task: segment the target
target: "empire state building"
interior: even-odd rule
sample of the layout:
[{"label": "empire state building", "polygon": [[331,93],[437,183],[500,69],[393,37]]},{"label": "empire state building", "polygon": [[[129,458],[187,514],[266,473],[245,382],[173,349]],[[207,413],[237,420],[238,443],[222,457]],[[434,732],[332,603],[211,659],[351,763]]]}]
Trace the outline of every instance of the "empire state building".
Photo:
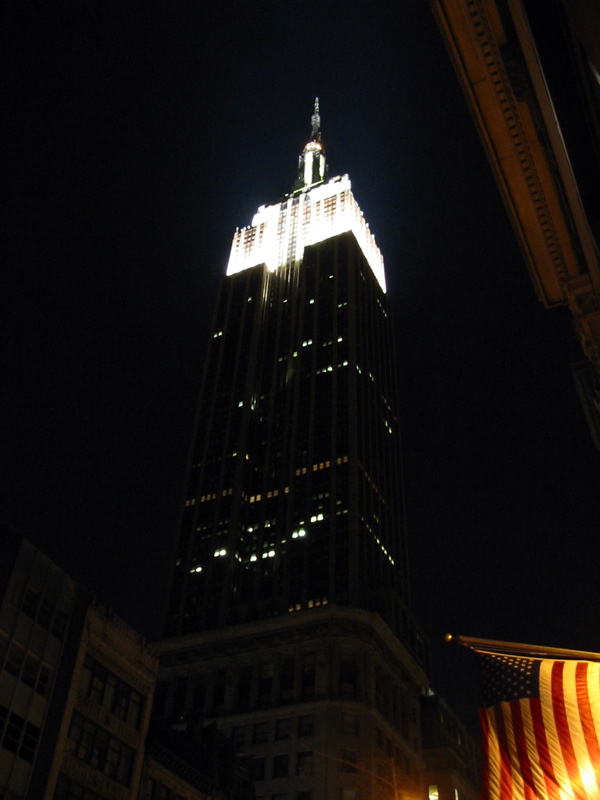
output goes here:
[{"label": "empire state building", "polygon": [[400,438],[392,328],[382,256],[352,192],[348,175],[328,178],[317,99],[293,190],[281,202],[259,207],[250,226],[235,232],[226,276],[222,281],[205,363],[170,595],[166,638],[162,645],[160,702],[170,723],[184,728],[194,719],[215,720],[240,748],[254,756],[257,794],[278,800],[356,800],[379,775],[379,789],[400,780],[410,796],[421,793],[425,773],[421,724],[421,700],[429,686],[426,647],[410,610],[406,544],[403,522]]}]

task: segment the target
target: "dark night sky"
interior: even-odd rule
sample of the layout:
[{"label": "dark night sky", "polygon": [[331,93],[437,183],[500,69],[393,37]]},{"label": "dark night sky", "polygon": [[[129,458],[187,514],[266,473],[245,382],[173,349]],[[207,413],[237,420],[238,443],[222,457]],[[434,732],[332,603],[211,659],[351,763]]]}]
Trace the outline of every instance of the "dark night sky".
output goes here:
[{"label": "dark night sky", "polygon": [[597,558],[599,462],[578,404],[569,364],[582,358],[565,310],[546,311],[538,302],[443,44],[427,2],[255,2],[231,3],[52,3],[35,12],[16,2],[5,14],[3,64],[8,76],[4,112],[7,135],[7,223],[3,237],[3,366],[2,517],[145,633],[157,634],[206,338],[219,277],[223,275],[234,228],[249,224],[258,205],[276,201],[291,188],[299,152],[308,136],[314,95],[319,95],[330,175],[349,173],[355,194],[384,255],[398,332],[398,363],[403,415],[408,527],[414,610],[432,639],[435,686],[472,719],[477,699],[470,656],[440,642],[446,632],[599,651]]}]

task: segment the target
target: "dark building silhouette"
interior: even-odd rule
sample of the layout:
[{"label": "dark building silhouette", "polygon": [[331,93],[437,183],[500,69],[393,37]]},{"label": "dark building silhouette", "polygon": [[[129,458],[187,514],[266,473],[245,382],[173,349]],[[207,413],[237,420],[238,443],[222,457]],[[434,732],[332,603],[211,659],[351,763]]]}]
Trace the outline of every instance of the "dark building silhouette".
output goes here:
[{"label": "dark building silhouette", "polygon": [[29,542],[3,528],[0,573],[0,795],[3,800],[195,800],[252,800],[254,794],[245,761],[234,754],[231,742],[213,726],[195,730],[193,753],[188,739],[182,744],[174,731],[154,725],[148,736],[150,716],[158,666],[158,653],[139,634],[77,584],[68,575]]},{"label": "dark building silhouette", "polygon": [[324,183],[324,158],[315,114],[312,136],[301,157],[297,188],[280,203],[259,210],[251,227],[236,232],[226,279],[222,283],[206,365],[170,607],[169,634],[190,633],[324,605],[329,603],[377,611],[423,663],[423,644],[410,619],[406,550],[401,509],[400,439],[391,322],[381,255],[357,205],[346,176]]},{"label": "dark building silhouette", "polygon": [[[411,615],[403,518],[400,438],[391,318],[381,254],[353,196],[348,176],[327,179],[317,102],[293,191],[280,202],[259,208],[251,226],[235,232],[227,273],[220,289],[203,378],[168,610],[167,637],[161,644],[161,683],[157,704],[174,727],[190,731],[198,720],[216,720],[242,751],[253,754],[257,796],[278,800],[357,800],[361,797],[423,797],[429,780],[421,717],[421,698],[430,692],[426,643]],[[456,800],[469,792],[469,769],[459,787],[440,780],[441,800]]]}]

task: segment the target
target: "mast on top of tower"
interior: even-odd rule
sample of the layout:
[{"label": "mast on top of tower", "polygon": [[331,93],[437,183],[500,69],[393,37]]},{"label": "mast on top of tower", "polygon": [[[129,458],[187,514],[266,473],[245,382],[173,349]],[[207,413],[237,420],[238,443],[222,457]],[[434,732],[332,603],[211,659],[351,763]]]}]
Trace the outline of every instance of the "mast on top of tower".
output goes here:
[{"label": "mast on top of tower", "polygon": [[318,97],[315,97],[314,112],[311,117],[311,136],[309,141],[305,146],[299,160],[298,176],[294,185],[294,191],[315,185],[324,181],[326,172],[326,162],[321,141],[319,103]]},{"label": "mast on top of tower", "polygon": [[316,96],[314,106],[314,112],[311,118],[311,123],[312,129],[311,140],[316,141],[320,139],[320,125],[319,102],[319,98]]}]

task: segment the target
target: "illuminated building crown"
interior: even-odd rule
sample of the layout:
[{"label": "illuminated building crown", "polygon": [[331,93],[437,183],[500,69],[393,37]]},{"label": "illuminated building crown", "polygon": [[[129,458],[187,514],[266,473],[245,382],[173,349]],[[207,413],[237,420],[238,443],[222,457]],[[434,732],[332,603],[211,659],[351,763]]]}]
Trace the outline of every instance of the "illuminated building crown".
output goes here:
[{"label": "illuminated building crown", "polygon": [[319,103],[316,97],[311,123],[311,137],[299,158],[299,171],[293,192],[277,204],[260,206],[249,227],[238,229],[234,235],[227,273],[230,275],[263,263],[272,271],[301,262],[305,247],[349,231],[353,233],[382,290],[386,291],[383,257],[352,193],[350,180],[347,175],[335,177],[325,183],[326,163],[321,141]]}]

